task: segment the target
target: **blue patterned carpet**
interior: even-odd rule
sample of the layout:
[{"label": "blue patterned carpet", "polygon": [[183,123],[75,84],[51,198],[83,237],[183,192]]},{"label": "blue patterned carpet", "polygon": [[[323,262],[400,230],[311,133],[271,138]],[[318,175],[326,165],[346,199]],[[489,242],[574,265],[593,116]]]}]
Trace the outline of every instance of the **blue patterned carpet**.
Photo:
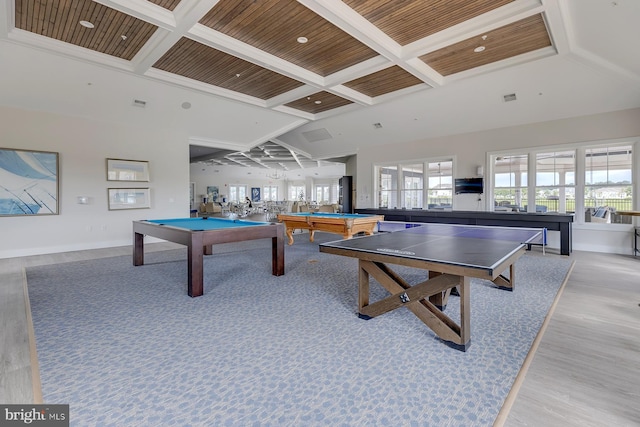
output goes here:
[{"label": "blue patterned carpet", "polygon": [[[467,352],[458,352],[440,342],[431,331],[410,312],[404,308],[367,321],[357,318],[357,260],[318,252],[318,242],[335,240],[337,236],[317,232],[315,244],[308,242],[305,235],[296,235],[295,245],[286,248],[286,275],[278,277],[271,276],[270,240],[219,246],[205,262],[205,296],[192,299],[186,295],[186,249],[145,254],[145,266],[133,267],[130,256],[28,268],[27,276],[45,403],[70,403],[71,426],[491,426],[570,267],[569,258],[529,252],[518,261],[516,292],[498,291],[488,282],[474,280],[471,289],[471,346]],[[424,271],[398,268],[411,284],[424,280]],[[387,294],[377,284],[372,285],[372,302]],[[452,318],[458,310],[458,299],[452,296],[447,311]]]}]

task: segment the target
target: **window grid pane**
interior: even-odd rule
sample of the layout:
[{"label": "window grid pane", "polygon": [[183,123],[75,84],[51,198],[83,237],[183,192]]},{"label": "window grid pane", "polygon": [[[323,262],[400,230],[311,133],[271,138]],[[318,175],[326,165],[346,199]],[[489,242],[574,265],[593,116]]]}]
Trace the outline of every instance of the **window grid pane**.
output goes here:
[{"label": "window grid pane", "polygon": [[409,209],[414,208],[421,208],[423,204],[423,199],[424,177],[423,164],[414,164],[410,165],[402,165],[403,183],[403,187],[401,196],[402,198],[402,206]]},{"label": "window grid pane", "polygon": [[398,194],[397,189],[398,171],[396,166],[388,166],[379,168],[379,177],[378,190],[379,188],[378,201],[379,207],[384,208],[397,208],[397,196]]},{"label": "window grid pane", "polygon": [[428,194],[427,209],[450,208],[452,207],[453,182],[452,169],[453,165],[453,161],[442,161],[438,162],[432,162],[428,163]]},{"label": "window grid pane", "polygon": [[[564,213],[571,212],[575,212],[575,150],[569,151],[536,153],[536,175],[535,212],[559,212]],[[524,210],[530,210],[527,205]]]},{"label": "window grid pane", "polygon": [[524,211],[528,195],[527,191],[528,179],[528,154],[522,155],[496,156],[494,162],[494,205],[496,210]]}]

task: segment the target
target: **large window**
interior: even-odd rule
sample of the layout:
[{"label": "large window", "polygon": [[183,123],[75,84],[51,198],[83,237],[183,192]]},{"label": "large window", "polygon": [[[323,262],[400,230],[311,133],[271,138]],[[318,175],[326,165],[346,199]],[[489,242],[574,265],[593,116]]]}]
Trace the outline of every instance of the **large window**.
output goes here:
[{"label": "large window", "polygon": [[278,199],[278,186],[264,186],[263,188],[263,192],[262,199],[266,201],[277,201]]},{"label": "large window", "polygon": [[398,170],[397,166],[386,166],[378,168],[378,205],[382,208],[398,208],[398,199],[397,201],[398,190],[397,186],[398,182]]},{"label": "large window", "polygon": [[306,198],[305,193],[306,193],[304,185],[291,185],[289,188],[289,200],[294,200],[292,201],[301,200],[305,200]]},{"label": "large window", "polygon": [[[535,212],[575,212],[575,183],[576,155],[575,150],[570,150],[566,151],[536,153],[536,169]],[[530,210],[525,205],[525,210]]]},{"label": "large window", "polygon": [[244,202],[248,194],[246,185],[242,185],[230,184],[229,187],[229,202]]},{"label": "large window", "polygon": [[632,145],[620,145],[604,146],[585,149],[585,181],[584,192],[585,222],[619,222],[623,219],[618,217],[617,210],[633,210]]},{"label": "large window", "polygon": [[493,165],[494,201],[494,209],[500,211],[524,211],[527,203],[528,167],[528,154],[510,155],[495,156]]},{"label": "large window", "polygon": [[315,193],[316,197],[315,201],[318,203],[324,204],[328,204],[330,201],[330,185],[328,184],[319,184],[315,186]]},{"label": "large window", "polygon": [[413,164],[409,165],[403,165],[402,167],[403,187],[401,191],[401,204],[403,208],[411,209],[412,208],[421,208],[423,204],[423,197],[424,179],[423,164]]},{"label": "large window", "polygon": [[449,158],[437,161],[433,160],[394,165],[376,166],[377,180],[377,199],[378,207],[384,208],[429,209],[443,209],[452,208],[453,159]]},{"label": "large window", "polygon": [[429,177],[428,182],[428,196],[427,201],[429,209],[446,208],[450,208],[452,205],[452,190],[453,176],[452,174],[453,162],[449,160],[450,161],[428,162],[428,173]]},{"label": "large window", "polygon": [[506,210],[510,211],[576,213],[575,222],[618,223],[630,223],[630,217],[616,214],[620,210],[634,210],[634,184],[633,180],[634,160],[634,142],[619,142],[586,146],[582,144],[576,145],[570,149],[532,150],[526,153],[496,154],[491,156],[492,168],[492,188],[494,203],[494,210]]}]

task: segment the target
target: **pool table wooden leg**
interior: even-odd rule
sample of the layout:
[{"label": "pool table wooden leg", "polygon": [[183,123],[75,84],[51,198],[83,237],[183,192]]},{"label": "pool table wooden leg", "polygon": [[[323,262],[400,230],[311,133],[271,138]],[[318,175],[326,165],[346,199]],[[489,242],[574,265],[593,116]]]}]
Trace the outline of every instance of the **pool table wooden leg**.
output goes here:
[{"label": "pool table wooden leg", "polygon": [[133,252],[133,266],[140,266],[144,264],[144,235],[139,233],[134,233]]},{"label": "pool table wooden leg", "polygon": [[203,255],[204,250],[203,245],[202,233],[192,233],[191,244],[188,248],[188,295],[191,297],[198,297],[203,295]]},{"label": "pool table wooden leg", "polygon": [[314,236],[315,230],[311,228],[309,230],[309,238],[310,242],[314,242]]},{"label": "pool table wooden leg", "polygon": [[288,238],[288,245],[292,245],[294,241],[293,235],[294,229],[288,228],[286,228],[286,234]]},{"label": "pool table wooden leg", "polygon": [[279,276],[284,275],[285,265],[285,261],[284,240],[281,235],[272,238],[272,274],[275,276]]}]

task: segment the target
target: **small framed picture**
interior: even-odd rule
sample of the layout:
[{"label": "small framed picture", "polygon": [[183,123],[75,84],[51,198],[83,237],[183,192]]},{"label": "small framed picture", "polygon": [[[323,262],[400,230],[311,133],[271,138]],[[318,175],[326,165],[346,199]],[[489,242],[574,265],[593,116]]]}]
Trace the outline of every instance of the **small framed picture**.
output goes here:
[{"label": "small framed picture", "polygon": [[108,209],[111,210],[138,209],[150,208],[150,188],[108,188]]},{"label": "small framed picture", "polygon": [[149,182],[149,162],[145,161],[114,159],[107,158],[107,181],[119,181],[142,182]]}]

